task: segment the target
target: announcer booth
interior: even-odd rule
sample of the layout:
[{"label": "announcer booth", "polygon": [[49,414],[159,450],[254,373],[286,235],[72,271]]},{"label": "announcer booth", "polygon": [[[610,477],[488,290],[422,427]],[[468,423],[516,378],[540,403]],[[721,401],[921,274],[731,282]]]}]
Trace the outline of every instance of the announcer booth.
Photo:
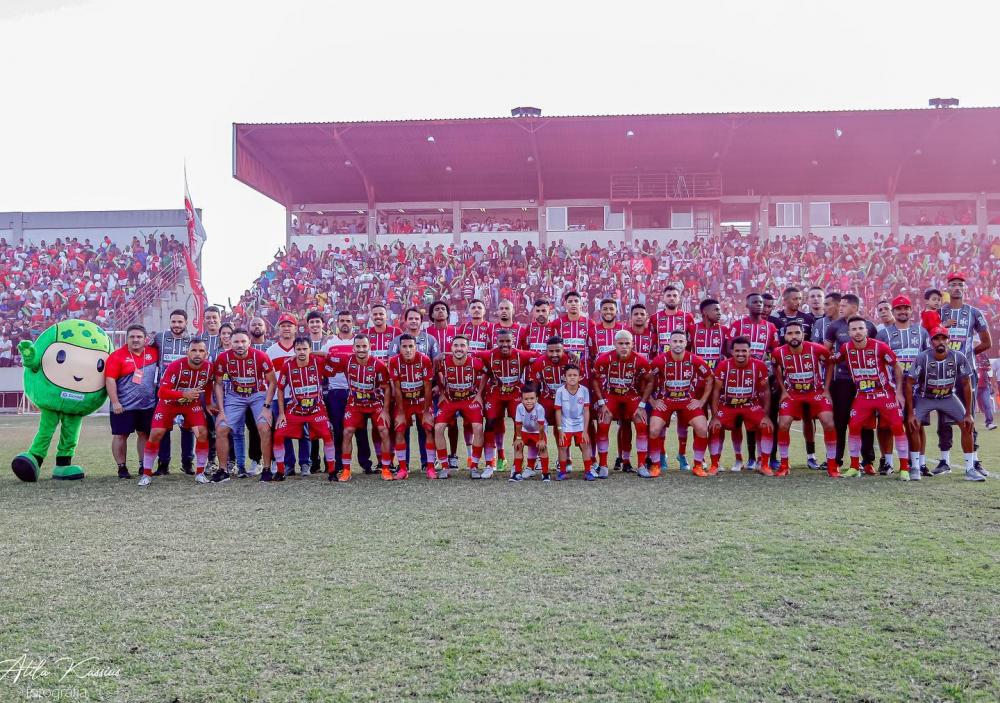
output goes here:
[{"label": "announcer booth", "polygon": [[337,123],[233,124],[233,176],[286,208],[287,242],[318,249],[403,241],[420,246],[496,240],[577,245],[681,241],[724,231],[740,236],[849,235],[855,241],[880,235],[1000,233],[1000,108],[943,108],[893,110],[545,117],[537,109],[519,109],[513,117]]}]

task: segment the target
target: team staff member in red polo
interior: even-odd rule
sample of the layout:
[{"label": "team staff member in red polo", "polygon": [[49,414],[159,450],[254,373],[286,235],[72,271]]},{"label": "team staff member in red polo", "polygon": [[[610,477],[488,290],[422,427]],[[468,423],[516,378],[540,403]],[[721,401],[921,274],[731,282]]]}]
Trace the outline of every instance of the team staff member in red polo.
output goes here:
[{"label": "team staff member in red polo", "polygon": [[123,480],[132,478],[127,466],[127,441],[130,434],[135,433],[137,437],[138,467],[141,474],[143,449],[148,439],[157,398],[156,374],[159,358],[158,350],[146,343],[147,331],[141,324],[133,324],[126,330],[126,344],[108,356],[105,369],[106,385],[111,408],[110,421],[112,433],[112,454],[118,466],[118,477]]}]

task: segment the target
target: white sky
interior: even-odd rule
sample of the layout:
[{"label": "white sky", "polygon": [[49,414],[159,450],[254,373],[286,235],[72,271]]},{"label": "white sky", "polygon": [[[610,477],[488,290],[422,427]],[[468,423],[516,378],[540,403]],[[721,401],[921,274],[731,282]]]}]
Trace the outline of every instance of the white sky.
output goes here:
[{"label": "white sky", "polygon": [[306,2],[301,0],[222,2],[203,0],[0,0],[0,101],[0,211],[182,208],[182,165],[186,157],[192,196],[205,215],[204,281],[211,302],[235,300],[284,242],[284,209],[231,177],[231,123],[507,115],[514,105],[539,105],[547,115],[926,106],[928,97],[959,97],[963,106],[1000,105],[1000,51],[995,40],[1000,10],[995,2],[747,1],[485,2]]}]

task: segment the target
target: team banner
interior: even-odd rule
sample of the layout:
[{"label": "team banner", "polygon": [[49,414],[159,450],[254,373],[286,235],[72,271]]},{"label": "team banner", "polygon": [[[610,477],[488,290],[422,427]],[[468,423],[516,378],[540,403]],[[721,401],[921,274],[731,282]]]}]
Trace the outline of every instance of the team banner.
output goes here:
[{"label": "team banner", "polygon": [[194,297],[195,308],[194,317],[195,326],[199,333],[203,332],[203,314],[206,303],[206,296],[195,261],[200,255],[202,248],[207,236],[193,203],[188,186],[185,166],[184,179],[184,202],[188,235],[188,243],[184,250],[185,263]]}]

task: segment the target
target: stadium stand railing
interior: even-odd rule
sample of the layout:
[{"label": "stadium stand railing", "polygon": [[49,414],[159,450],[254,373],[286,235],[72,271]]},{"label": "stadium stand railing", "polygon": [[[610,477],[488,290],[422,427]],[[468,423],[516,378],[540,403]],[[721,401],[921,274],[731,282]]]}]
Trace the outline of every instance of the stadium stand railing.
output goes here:
[{"label": "stadium stand railing", "polygon": [[164,294],[173,290],[179,282],[184,265],[182,260],[178,257],[168,266],[162,269],[146,283],[137,289],[122,308],[114,311],[109,320],[107,329],[119,332],[125,331],[130,324],[141,322],[149,309],[164,302]]}]

